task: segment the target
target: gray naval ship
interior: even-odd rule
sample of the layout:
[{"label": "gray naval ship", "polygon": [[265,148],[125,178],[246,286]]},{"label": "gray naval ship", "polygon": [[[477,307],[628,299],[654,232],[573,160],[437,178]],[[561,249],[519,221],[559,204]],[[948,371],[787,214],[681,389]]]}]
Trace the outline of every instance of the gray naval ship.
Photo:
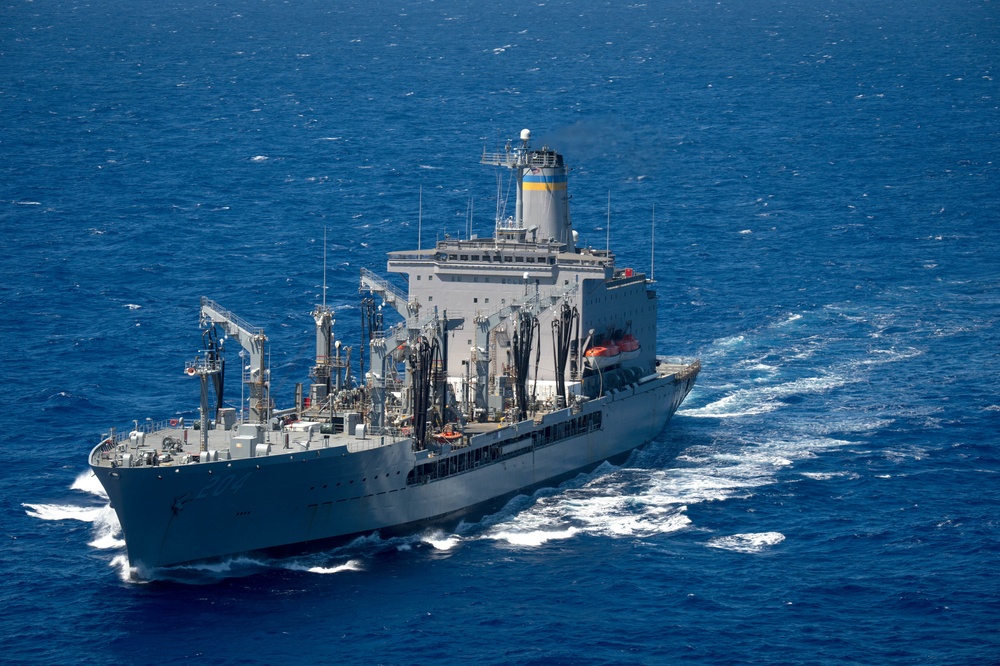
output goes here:
[{"label": "gray naval ship", "polygon": [[[481,155],[481,164],[498,167],[516,187],[516,210],[508,217],[499,204],[493,237],[439,240],[433,248],[389,252],[387,271],[406,276],[407,292],[366,269],[359,276],[363,317],[359,381],[352,380],[351,349],[333,337],[333,311],[324,304],[315,308],[316,358],[307,385],[297,384],[293,405],[277,410],[270,396],[266,332],[205,297],[199,307],[204,344],[183,371],[201,384],[199,420],[136,421],[132,429],[111,430],[90,453],[89,465],[105,488],[122,527],[133,575],[142,576],[156,568],[253,552],[286,553],[319,549],[368,533],[397,534],[494,510],[513,495],[556,483],[647,443],[660,433],[693,386],[701,364],[696,360],[657,356],[657,303],[653,280],[631,268],[619,268],[611,251],[581,246],[568,214],[567,171],[562,155],[547,148],[531,149],[528,129],[513,146]],[[238,341],[248,410],[223,407],[224,342]],[[391,328],[382,323],[382,306],[395,308],[403,320]]]}]

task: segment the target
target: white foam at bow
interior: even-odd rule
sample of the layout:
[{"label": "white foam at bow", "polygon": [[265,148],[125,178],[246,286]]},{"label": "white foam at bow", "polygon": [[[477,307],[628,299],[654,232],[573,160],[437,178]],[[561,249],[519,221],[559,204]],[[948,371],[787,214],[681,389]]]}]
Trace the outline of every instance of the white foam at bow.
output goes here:
[{"label": "white foam at bow", "polygon": [[80,474],[74,481],[69,489],[88,493],[106,500],[108,499],[106,492],[97,477],[91,471],[87,471]]},{"label": "white foam at bow", "polygon": [[[25,504],[26,513],[31,517],[44,520],[75,520],[92,524],[95,531],[95,537],[88,545],[100,550],[121,548],[126,545],[121,536],[121,528],[116,514],[109,504],[95,507],[72,505],[42,504]],[[106,498],[99,482],[91,472],[87,472],[77,477],[71,488]]]},{"label": "white foam at bow", "polygon": [[93,523],[97,521],[105,507],[85,507],[70,505],[40,504],[30,504],[26,503],[21,505],[26,509],[27,516],[44,520],[76,520],[84,522]]},{"label": "white foam at bow", "polygon": [[102,550],[124,548],[126,544],[117,515],[110,505],[105,505],[93,522],[95,533],[95,539],[88,543],[91,547]]},{"label": "white foam at bow", "polygon": [[109,562],[109,566],[118,570],[120,579],[124,582],[129,583],[142,583],[146,581],[133,577],[133,571],[129,564],[128,558],[123,554],[115,557]]}]

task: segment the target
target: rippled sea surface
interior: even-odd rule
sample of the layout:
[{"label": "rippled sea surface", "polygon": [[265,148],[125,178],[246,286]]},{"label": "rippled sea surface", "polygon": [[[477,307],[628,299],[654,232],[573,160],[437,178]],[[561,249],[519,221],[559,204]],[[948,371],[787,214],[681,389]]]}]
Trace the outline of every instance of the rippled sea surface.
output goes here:
[{"label": "rippled sea surface", "polygon": [[[230,3],[6,0],[0,11],[0,378],[2,385],[0,647],[5,663],[704,664],[976,664],[1000,662],[1000,435],[1000,89],[997,2],[725,1],[481,3],[465,0],[382,3],[244,0]],[[339,338],[360,339],[357,280],[360,267],[383,271],[386,251],[421,243],[467,233],[489,234],[497,203],[495,174],[477,159],[526,127],[570,162],[573,223],[586,244],[616,248],[620,265],[654,271],[660,307],[660,352],[702,358],[700,381],[665,433],[626,460],[512,502],[479,522],[393,541],[374,536],[339,549],[290,560],[237,559],[141,583],[127,580],[120,529],[85,459],[108,427],[195,412],[198,393],[180,370],[198,348],[197,297],[208,295],[269,332],[275,394],[286,403],[311,364],[311,308],[322,297],[324,232],[328,234],[328,284]]]}]

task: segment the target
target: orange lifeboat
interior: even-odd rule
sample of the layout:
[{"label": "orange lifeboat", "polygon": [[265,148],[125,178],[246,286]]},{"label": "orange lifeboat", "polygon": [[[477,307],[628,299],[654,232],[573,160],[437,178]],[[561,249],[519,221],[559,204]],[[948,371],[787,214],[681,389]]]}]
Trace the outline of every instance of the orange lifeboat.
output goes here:
[{"label": "orange lifeboat", "polygon": [[441,443],[452,443],[456,441],[461,439],[463,435],[461,432],[442,432],[434,435],[433,436],[435,440]]},{"label": "orange lifeboat", "polygon": [[613,343],[604,343],[604,344],[589,348],[585,353],[585,357],[588,363],[594,368],[598,368],[602,369],[610,366],[620,361],[621,353],[620,349]]},{"label": "orange lifeboat", "polygon": [[620,350],[620,360],[630,360],[636,358],[639,354],[641,346],[638,340],[632,334],[627,334],[620,339],[616,341],[615,344]]}]

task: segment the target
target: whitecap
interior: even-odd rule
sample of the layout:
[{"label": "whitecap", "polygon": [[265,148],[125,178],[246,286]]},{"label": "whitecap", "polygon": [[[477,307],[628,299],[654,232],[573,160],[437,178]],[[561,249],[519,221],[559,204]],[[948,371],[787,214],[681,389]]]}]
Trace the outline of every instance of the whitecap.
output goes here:
[{"label": "whitecap", "polygon": [[776,366],[764,363],[757,362],[750,365],[746,366],[746,369],[751,371],[758,372],[762,372],[773,373],[777,372],[778,368]]},{"label": "whitecap", "polygon": [[779,532],[764,532],[762,533],[745,533],[713,538],[708,541],[706,545],[710,547],[744,553],[759,553],[783,541],[786,537]]},{"label": "whitecap", "polygon": [[780,322],[779,326],[781,326],[789,324],[799,320],[803,318],[803,314],[793,313],[788,318],[781,322]]},{"label": "whitecap", "polygon": [[363,569],[359,560],[351,560],[342,565],[333,567],[320,567],[318,566],[309,568],[307,571],[311,573],[322,574],[332,574],[341,573],[347,571],[362,571]]},{"label": "whitecap", "polygon": [[847,472],[803,472],[802,476],[815,480],[822,481],[838,478],[856,479],[860,477],[855,473]]},{"label": "whitecap", "polygon": [[511,545],[527,547],[537,547],[542,545],[551,540],[558,540],[572,538],[579,530],[576,528],[571,527],[565,530],[545,531],[547,530],[518,531],[499,531],[488,535],[488,538],[500,541],[505,541]]},{"label": "whitecap", "polygon": [[285,570],[298,571],[320,574],[334,574],[349,571],[362,571],[363,567],[362,562],[357,559],[351,559],[342,564],[333,566],[327,566],[302,564],[298,562],[288,562],[281,565]]},{"label": "whitecap", "polygon": [[425,534],[420,537],[421,541],[430,545],[437,550],[444,551],[450,550],[460,543],[461,538],[456,535],[445,536],[442,532],[438,531],[429,534]]},{"label": "whitecap", "polygon": [[904,350],[896,350],[894,347],[889,349],[874,349],[869,352],[873,357],[860,360],[857,363],[864,366],[879,365],[910,359],[923,355],[922,351],[915,348],[911,348]]},{"label": "whitecap", "polygon": [[75,520],[83,522],[94,523],[99,519],[102,513],[107,507],[89,507],[70,505],[42,504],[35,504],[23,503],[22,505],[26,510],[27,515],[34,518],[45,520]]}]

